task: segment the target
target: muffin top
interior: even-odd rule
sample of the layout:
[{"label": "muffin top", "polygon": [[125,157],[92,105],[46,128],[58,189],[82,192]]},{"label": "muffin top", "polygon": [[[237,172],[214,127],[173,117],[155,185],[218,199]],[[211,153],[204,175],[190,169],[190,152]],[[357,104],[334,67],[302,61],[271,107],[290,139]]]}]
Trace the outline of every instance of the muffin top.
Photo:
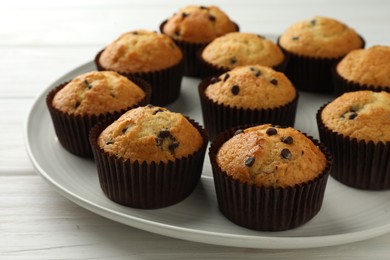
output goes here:
[{"label": "muffin top", "polygon": [[52,102],[53,107],[63,112],[76,115],[89,115],[106,113],[110,113],[128,108],[137,104],[145,97],[145,93],[141,88],[125,77],[111,71],[93,71],[78,76],[72,80],[59,91],[55,95]]},{"label": "muffin top", "polygon": [[192,43],[207,43],[220,36],[230,32],[237,31],[236,26],[222,10],[215,6],[199,6],[191,5],[181,9],[170,18],[168,19],[166,24],[165,24],[162,32],[177,40],[180,40]]},{"label": "muffin top", "polygon": [[199,150],[203,143],[203,140],[199,131],[181,114],[172,112],[164,108],[147,105],[149,106],[136,108],[128,111],[103,131],[98,138],[98,146],[110,154],[124,159],[128,159],[132,162],[136,161],[141,162],[146,161],[147,163],[156,162],[164,162],[173,161],[192,154]]},{"label": "muffin top", "polygon": [[345,55],[352,50],[364,47],[363,46],[363,41],[355,31],[344,24],[334,19],[317,16],[311,19],[298,22],[289,27],[280,37],[279,42],[280,46],[292,53],[311,57],[324,58],[338,58]]},{"label": "muffin top", "polygon": [[125,73],[144,72],[148,72],[160,70],[176,65],[181,61],[183,55],[180,50],[168,36],[151,31],[141,30],[131,31],[123,34],[117,39],[106,47],[100,56],[99,63],[107,70],[112,70]]},{"label": "muffin top", "polygon": [[217,38],[205,47],[201,55],[203,60],[216,66],[232,69],[237,66],[252,65],[257,64],[272,67],[281,63],[284,59],[283,53],[279,47],[271,41],[264,38],[264,37],[254,34],[237,32],[233,32]]},{"label": "muffin top", "polygon": [[390,93],[385,92],[359,91],[354,92],[348,92],[337,98],[326,106],[321,113],[321,118],[324,125],[333,131],[353,139],[354,138],[368,142],[372,140],[375,143],[380,141],[385,142],[390,141]]},{"label": "muffin top", "polygon": [[308,138],[298,131],[290,127],[284,128],[273,127],[269,124],[266,124],[237,131],[235,135],[221,146],[216,156],[216,161],[219,167],[234,179],[236,179],[243,183],[254,184],[258,187],[285,188],[306,183],[313,180],[325,170],[326,164],[326,157],[316,145]]},{"label": "muffin top", "polygon": [[297,95],[295,88],[285,75],[268,67],[256,65],[238,67],[221,75],[217,78],[211,78],[211,84],[205,89],[205,95],[210,99],[217,103],[226,105],[232,107],[251,109],[264,109],[280,107],[280,106],[285,105],[292,101]]},{"label": "muffin top", "polygon": [[337,71],[340,76],[347,80],[364,85],[373,86],[386,87],[390,87],[390,46],[373,46],[366,49],[361,49],[352,51],[345,56],[339,63],[336,68]]}]

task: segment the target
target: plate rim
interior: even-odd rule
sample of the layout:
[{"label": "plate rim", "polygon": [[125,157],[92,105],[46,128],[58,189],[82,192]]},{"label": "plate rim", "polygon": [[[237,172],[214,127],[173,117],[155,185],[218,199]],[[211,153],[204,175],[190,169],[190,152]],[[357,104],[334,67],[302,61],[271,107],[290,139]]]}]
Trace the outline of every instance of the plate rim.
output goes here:
[{"label": "plate rim", "polygon": [[[293,236],[289,237],[271,236],[261,236],[230,234],[227,238],[227,234],[181,227],[148,220],[122,213],[108,208],[86,199],[72,192],[52,178],[41,166],[38,162],[32,150],[31,143],[29,135],[31,134],[29,130],[32,126],[31,118],[37,108],[43,104],[44,99],[49,91],[53,86],[62,82],[62,79],[67,78],[81,70],[88,69],[93,67],[93,61],[89,61],[72,69],[54,81],[40,93],[35,98],[28,112],[24,125],[23,134],[25,142],[25,147],[29,158],[38,174],[55,189],[58,193],[80,206],[96,214],[131,227],[174,238],[190,241],[216,245],[244,248],[271,249],[297,249],[325,247],[350,243],[364,240],[386,234],[390,232],[390,223],[369,229],[353,232],[332,235],[312,236]],[[245,246],[240,245],[236,240],[245,241]],[[213,179],[207,176],[202,176],[201,179],[208,178]]]}]

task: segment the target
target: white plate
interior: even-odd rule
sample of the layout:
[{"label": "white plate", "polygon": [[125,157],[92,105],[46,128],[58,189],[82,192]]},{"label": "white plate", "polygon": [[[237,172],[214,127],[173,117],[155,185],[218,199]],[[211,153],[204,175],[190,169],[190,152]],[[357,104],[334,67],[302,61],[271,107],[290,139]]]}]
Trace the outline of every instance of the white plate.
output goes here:
[{"label": "white plate", "polygon": [[[55,86],[85,72],[95,69],[93,62],[89,62],[65,75],[48,87],[36,100],[28,116],[25,132],[28,153],[35,167],[42,177],[55,187],[61,194],[79,205],[105,217],[124,224],[159,234],[186,240],[221,245],[254,248],[277,248],[282,249],[319,247],[342,244],[366,239],[386,233],[390,231],[390,191],[374,192],[356,190],[345,186],[330,178],[328,184],[322,209],[316,217],[301,227],[292,230],[280,232],[261,232],[249,230],[235,225],[225,218],[218,210],[209,160],[207,155],[203,173],[200,183],[192,195],[180,203],[163,209],[153,210],[142,210],[125,207],[108,200],[102,192],[100,188],[95,167],[92,161],[76,157],[64,150],[56,138],[50,117],[45,102],[46,93]],[[296,128],[313,136],[318,137],[315,121],[315,111],[331,97],[322,96],[301,92],[296,120]],[[182,92],[179,100],[168,108],[181,112],[202,123],[200,107],[197,91],[198,79],[184,78],[182,86]]]}]

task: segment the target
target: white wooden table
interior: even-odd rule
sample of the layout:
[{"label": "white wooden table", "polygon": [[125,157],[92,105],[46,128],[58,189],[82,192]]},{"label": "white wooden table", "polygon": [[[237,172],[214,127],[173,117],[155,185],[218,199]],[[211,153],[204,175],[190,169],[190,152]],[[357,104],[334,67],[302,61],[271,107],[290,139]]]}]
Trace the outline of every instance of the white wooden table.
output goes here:
[{"label": "white wooden table", "polygon": [[[60,195],[36,173],[26,153],[23,132],[26,118],[35,97],[51,83],[68,71],[92,59],[99,50],[123,32],[141,28],[157,30],[159,23],[179,8],[196,1],[111,0],[24,1],[1,1],[0,11],[0,259],[179,259],[218,258],[231,259],[241,258],[252,259],[390,259],[390,234],[359,242],[332,247],[294,250],[266,250],[224,247],[185,241],[150,233],[109,220],[83,209]],[[213,4],[220,6],[239,24],[242,31],[278,35],[292,22],[316,15],[322,15],[336,18],[354,27],[366,39],[367,47],[376,44],[390,45],[390,1],[380,0],[363,1],[351,0],[346,1],[324,0],[315,1],[295,0],[272,1],[268,0],[213,1]],[[203,0],[204,5],[211,4]]]}]

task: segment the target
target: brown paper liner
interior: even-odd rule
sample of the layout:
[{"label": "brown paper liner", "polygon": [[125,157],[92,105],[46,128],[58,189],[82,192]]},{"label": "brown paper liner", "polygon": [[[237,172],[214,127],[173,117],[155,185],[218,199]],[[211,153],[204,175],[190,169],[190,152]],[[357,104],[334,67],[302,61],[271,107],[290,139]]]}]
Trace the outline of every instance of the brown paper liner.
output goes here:
[{"label": "brown paper liner", "polygon": [[233,107],[218,103],[212,100],[205,95],[206,88],[210,85],[211,77],[209,77],[200,82],[198,89],[200,99],[204,124],[209,136],[210,140],[212,140],[216,137],[218,133],[222,132],[236,126],[254,123],[259,124],[271,123],[277,125],[294,126],[298,100],[300,95],[296,91],[296,97],[290,102],[285,105],[276,108],[264,109],[249,109]]},{"label": "brown paper liner", "polygon": [[[337,58],[318,58],[295,54],[290,52],[282,47],[279,43],[279,39],[278,37],[277,44],[289,58],[286,68],[285,73],[286,75],[299,90],[316,93],[333,93],[334,89],[333,87],[332,74],[332,66],[340,61],[345,55],[341,56]],[[364,38],[360,37],[363,42],[362,48],[364,48],[365,44]]]},{"label": "brown paper liner", "polygon": [[100,134],[109,124],[98,124],[91,130],[90,141],[93,151],[98,173],[100,185],[105,195],[111,200],[119,204],[135,208],[150,209],[161,208],[175,204],[183,200],[192,193],[200,179],[202,172],[205,153],[208,142],[206,131],[195,121],[189,119],[193,126],[196,127],[201,134],[203,139],[203,144],[201,148],[193,154],[186,157],[165,163],[150,163],[126,160],[109,154],[99,147],[97,143],[97,139]]},{"label": "brown paper liner", "polygon": [[63,112],[53,107],[52,104],[53,99],[57,92],[61,90],[69,81],[62,84],[50,91],[46,98],[46,103],[50,113],[57,138],[62,146],[68,151],[76,156],[88,158],[93,158],[93,156],[88,137],[91,128],[99,122],[104,121],[112,122],[125,112],[130,109],[148,104],[150,102],[151,92],[151,86],[145,81],[133,77],[130,80],[140,87],[145,92],[145,96],[141,101],[134,105],[125,109],[111,113],[107,113],[96,115],[75,115]]},{"label": "brown paper liner", "polygon": [[[152,88],[152,94],[150,103],[157,106],[164,106],[169,104],[173,102],[178,98],[180,94],[181,84],[183,73],[183,58],[179,63],[171,67],[157,71],[145,72],[139,72],[129,73],[117,71],[116,72],[126,77],[130,78],[135,77],[140,78],[144,80],[150,84]],[[100,63],[100,57],[104,49],[95,56],[95,64],[98,70],[101,71],[110,70],[103,67]]]},{"label": "brown paper liner", "polygon": [[324,125],[321,118],[321,114],[327,103],[318,110],[316,117],[320,138],[320,139],[328,148],[332,153],[334,157],[334,162],[331,173],[332,177],[344,184],[351,187],[367,190],[381,190],[390,189],[390,142],[385,143],[381,142],[375,143],[372,141],[367,142],[363,140],[352,139],[348,137],[333,131]]},{"label": "brown paper liner", "polygon": [[325,155],[327,159],[326,167],[320,175],[312,181],[291,187],[287,188],[271,188],[257,187],[253,185],[242,183],[228,175],[217,165],[216,156],[220,146],[233,136],[236,129],[219,134],[212,143],[209,150],[209,154],[213,173],[217,199],[220,211],[231,221],[236,224],[251,229],[265,231],[281,231],[291,229],[304,224],[314,217],[321,209],[328,177],[332,162],[331,155],[324,146],[312,138],[308,136],[321,150]]},{"label": "brown paper liner", "polygon": [[[203,59],[201,55],[203,50],[206,46],[205,46],[197,52],[196,57],[197,55],[197,59],[200,64],[200,68],[199,73],[201,78],[204,79],[208,77],[214,76],[218,76],[226,72],[231,70],[231,68],[221,66],[217,66],[208,62]],[[284,58],[282,62],[281,63],[271,67],[273,69],[277,71],[282,72],[284,73],[288,64],[289,58],[289,56],[284,53]]]},{"label": "brown paper liner", "polygon": [[390,86],[383,86],[385,87],[371,85],[363,84],[359,84],[359,83],[347,80],[337,73],[336,64],[332,67],[332,72],[334,87],[334,91],[336,96],[339,96],[343,94],[343,93],[357,91],[364,90],[368,90],[376,92],[385,91],[390,93]]},{"label": "brown paper liner", "polygon": [[[171,38],[182,51],[184,55],[184,76],[195,77],[200,77],[200,67],[201,65],[197,57],[197,52],[211,42],[195,43],[188,42],[181,40]],[[160,32],[164,34],[164,33],[163,29],[167,21],[167,19],[160,24]],[[234,23],[236,27],[236,31],[239,31],[239,26],[235,23]]]}]

